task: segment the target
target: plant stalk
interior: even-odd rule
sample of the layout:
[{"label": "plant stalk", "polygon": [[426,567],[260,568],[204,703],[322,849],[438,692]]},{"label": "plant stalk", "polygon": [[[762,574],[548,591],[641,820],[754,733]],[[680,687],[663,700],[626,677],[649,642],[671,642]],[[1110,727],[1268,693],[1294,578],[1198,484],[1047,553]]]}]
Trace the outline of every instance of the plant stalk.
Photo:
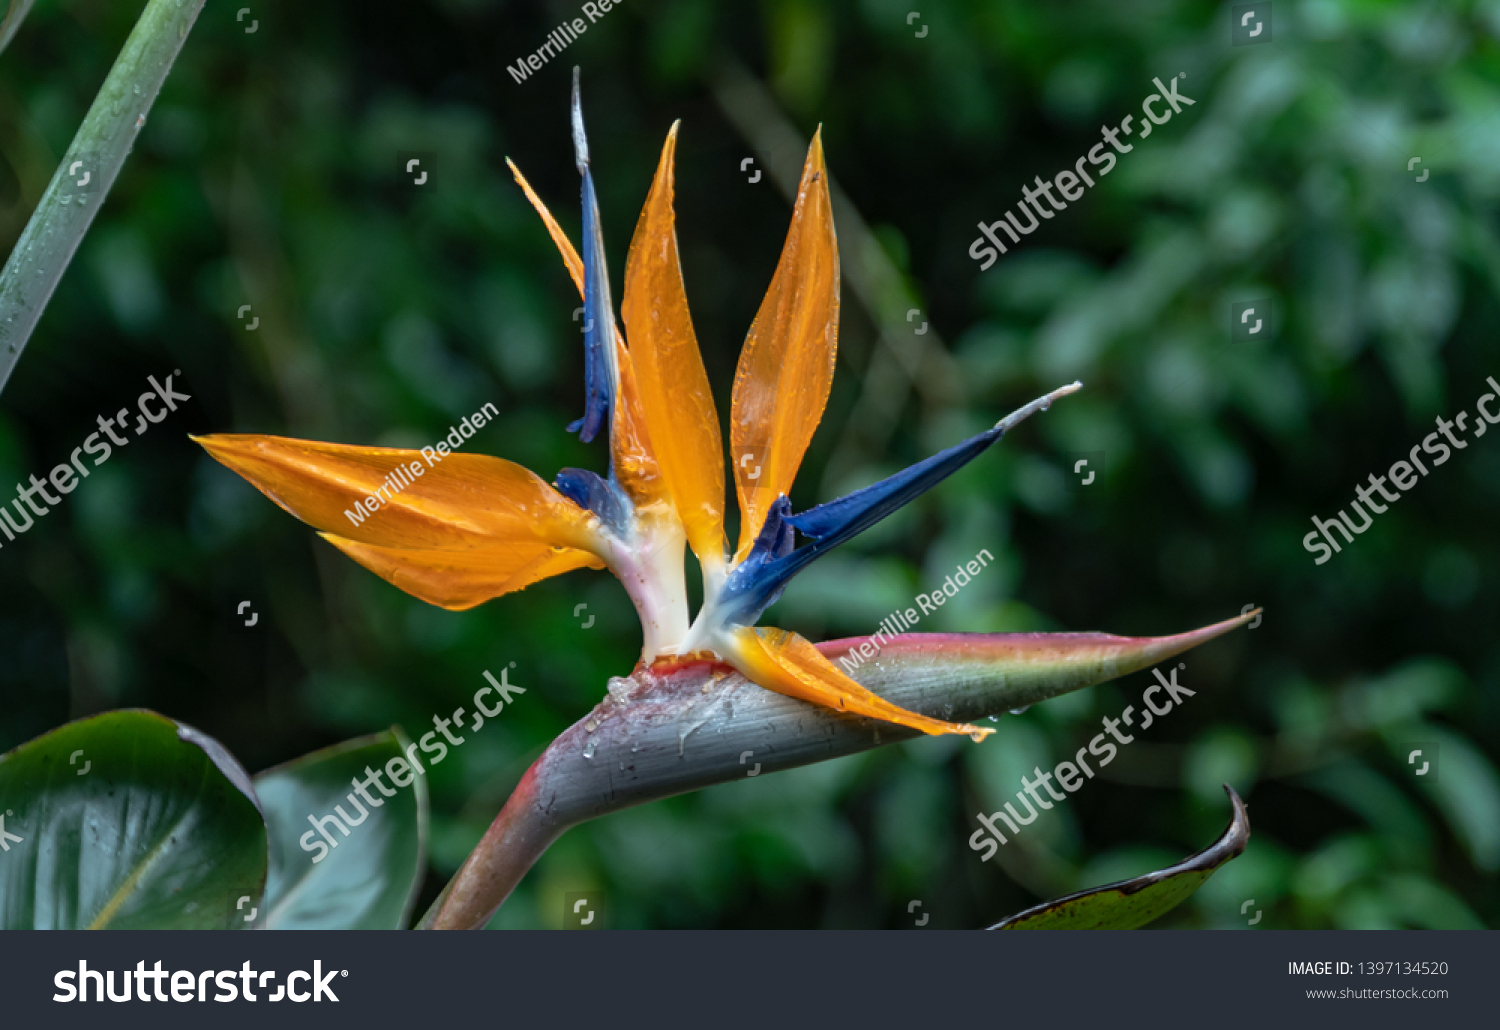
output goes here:
[{"label": "plant stalk", "polygon": [[[726,666],[701,661],[639,669],[627,680],[612,680],[610,694],[583,719],[561,734],[532,765],[490,828],[419,925],[423,929],[482,928],[549,845],[571,826],[632,806],[721,783],[836,758],[919,736],[919,730],[827,710],[760,688]],[[1259,613],[1252,612],[1190,632],[1166,637],[1133,638],[1097,633],[1017,634],[910,634],[890,638],[850,673],[865,686],[905,709],[950,721],[973,721],[1136,672],[1244,625]],[[865,639],[819,643],[822,654],[837,662]]]}]

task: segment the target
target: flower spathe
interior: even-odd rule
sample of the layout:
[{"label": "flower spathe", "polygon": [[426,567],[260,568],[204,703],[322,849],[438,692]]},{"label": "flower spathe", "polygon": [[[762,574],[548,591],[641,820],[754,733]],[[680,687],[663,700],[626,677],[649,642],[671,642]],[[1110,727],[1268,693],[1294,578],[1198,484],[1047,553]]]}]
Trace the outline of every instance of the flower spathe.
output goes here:
[{"label": "flower spathe", "polygon": [[[541,217],[584,301],[585,410],[571,426],[586,442],[608,431],[609,473],[562,469],[552,484],[501,457],[452,453],[382,505],[379,512],[354,526],[343,512],[376,489],[394,467],[417,459],[421,452],[302,441],[259,435],[212,435],[198,440],[215,457],[361,564],[413,596],[448,609],[464,609],[572,569],[607,567],[620,579],[642,619],[644,664],[707,651],[762,687],[809,702],[934,733],[967,733],[978,739],[991,730],[925,717],[891,704],[858,684],[797,633],[753,625],[794,574],[823,554],[916,497],[983,452],[1015,424],[1080,386],[1076,382],[1039,398],[973,438],[848,496],[793,515],[787,496],[828,398],[835,363],[839,309],[839,260],[820,130],[810,142],[782,255],[741,352],[733,387],[729,435],[740,518],[739,542],[731,553],[724,529],[725,473],[720,425],[688,309],[675,232],[673,167],[678,125],[671,126],[628,252],[620,310],[626,333],[616,324],[575,70],[572,117],[576,164],[582,178],[583,243],[581,256],[513,163],[516,180]],[[702,568],[704,603],[690,621],[684,576],[684,544],[691,546]]]}]

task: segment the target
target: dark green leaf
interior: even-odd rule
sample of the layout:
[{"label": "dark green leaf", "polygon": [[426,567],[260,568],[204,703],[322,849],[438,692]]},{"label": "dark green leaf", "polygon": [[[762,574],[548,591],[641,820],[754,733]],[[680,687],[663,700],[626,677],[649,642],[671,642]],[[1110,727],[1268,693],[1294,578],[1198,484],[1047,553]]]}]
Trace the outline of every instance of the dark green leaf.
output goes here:
[{"label": "dark green leaf", "polygon": [[10,0],[8,8],[3,20],[0,24],[0,52],[4,51],[16,34],[35,0]]},{"label": "dark green leaf", "polygon": [[221,929],[245,924],[243,917],[255,911],[264,886],[267,866],[266,831],[248,775],[220,744],[198,731],[146,710],[125,710],[102,714],[63,726],[0,757],[0,846],[0,926],[6,928]]},{"label": "dark green leaf", "polygon": [[1233,789],[1225,785],[1235,810],[1230,826],[1214,844],[1176,865],[1132,879],[1090,889],[1047,902],[1017,914],[989,928],[994,930],[1009,929],[1134,929],[1153,921],[1188,898],[1223,864],[1242,853],[1249,839],[1250,827],[1245,805]]},{"label": "dark green leaf", "polygon": [[[425,773],[416,775],[413,783],[386,797],[377,784],[367,783],[365,790],[379,805],[364,801],[351,781],[368,781],[368,771],[383,771],[394,758],[406,763],[407,739],[396,729],[355,739],[313,753],[259,774],[254,783],[265,810],[270,839],[271,863],[263,925],[271,929],[404,929],[425,874],[428,807]],[[311,820],[333,816],[320,833]],[[393,779],[386,770],[381,781]]]}]

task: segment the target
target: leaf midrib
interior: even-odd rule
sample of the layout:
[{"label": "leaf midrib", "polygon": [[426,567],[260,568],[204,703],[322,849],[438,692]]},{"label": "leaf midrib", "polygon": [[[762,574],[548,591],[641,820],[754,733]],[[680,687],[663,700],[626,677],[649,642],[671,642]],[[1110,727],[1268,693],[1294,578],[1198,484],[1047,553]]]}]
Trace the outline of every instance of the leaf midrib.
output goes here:
[{"label": "leaf midrib", "polygon": [[163,829],[156,844],[136,865],[135,869],[121,884],[110,899],[101,909],[89,926],[90,930],[104,929],[118,912],[150,869],[166,852],[175,832],[184,827],[185,823],[194,816],[195,809],[203,800],[208,768],[204,767],[200,771],[198,790],[177,820]]}]

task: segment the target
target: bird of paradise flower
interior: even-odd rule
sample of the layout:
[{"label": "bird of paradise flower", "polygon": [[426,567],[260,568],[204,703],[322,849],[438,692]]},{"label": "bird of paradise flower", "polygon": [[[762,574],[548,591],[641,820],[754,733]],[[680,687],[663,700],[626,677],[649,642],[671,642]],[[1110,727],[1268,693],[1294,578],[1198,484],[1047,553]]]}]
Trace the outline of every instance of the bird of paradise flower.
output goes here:
[{"label": "bird of paradise flower", "polygon": [[[620,578],[644,628],[640,665],[656,670],[704,659],[728,664],[759,686],[817,705],[899,724],[930,734],[965,733],[979,740],[993,730],[928,717],[889,703],[846,674],[796,632],[754,626],[792,577],[819,557],[901,507],[975,458],[1018,423],[1082,386],[1073,382],[1038,398],[972,438],[847,496],[793,515],[787,495],[827,401],[835,362],[839,311],[839,261],[820,128],[810,143],[780,261],[741,351],[732,391],[731,450],[740,514],[739,542],[731,554],[724,529],[725,474],[720,426],[688,309],[675,234],[673,167],[678,124],[671,127],[627,256],[622,311],[626,334],[616,324],[575,68],[571,113],[576,165],[582,178],[582,257],[513,162],[508,165],[554,241],[585,303],[585,415],[568,427],[587,443],[606,428],[610,453],[608,475],[564,468],[550,485],[522,466],[485,454],[451,453],[351,531],[341,513],[380,487],[392,470],[422,459],[417,451],[296,440],[264,435],[218,434],[196,439],[212,455],[359,563],[418,599],[459,611],[576,568],[607,568]],[[692,547],[703,572],[703,604],[690,620],[684,574],[684,543]],[[1098,641],[1079,642],[1080,658]]]}]

